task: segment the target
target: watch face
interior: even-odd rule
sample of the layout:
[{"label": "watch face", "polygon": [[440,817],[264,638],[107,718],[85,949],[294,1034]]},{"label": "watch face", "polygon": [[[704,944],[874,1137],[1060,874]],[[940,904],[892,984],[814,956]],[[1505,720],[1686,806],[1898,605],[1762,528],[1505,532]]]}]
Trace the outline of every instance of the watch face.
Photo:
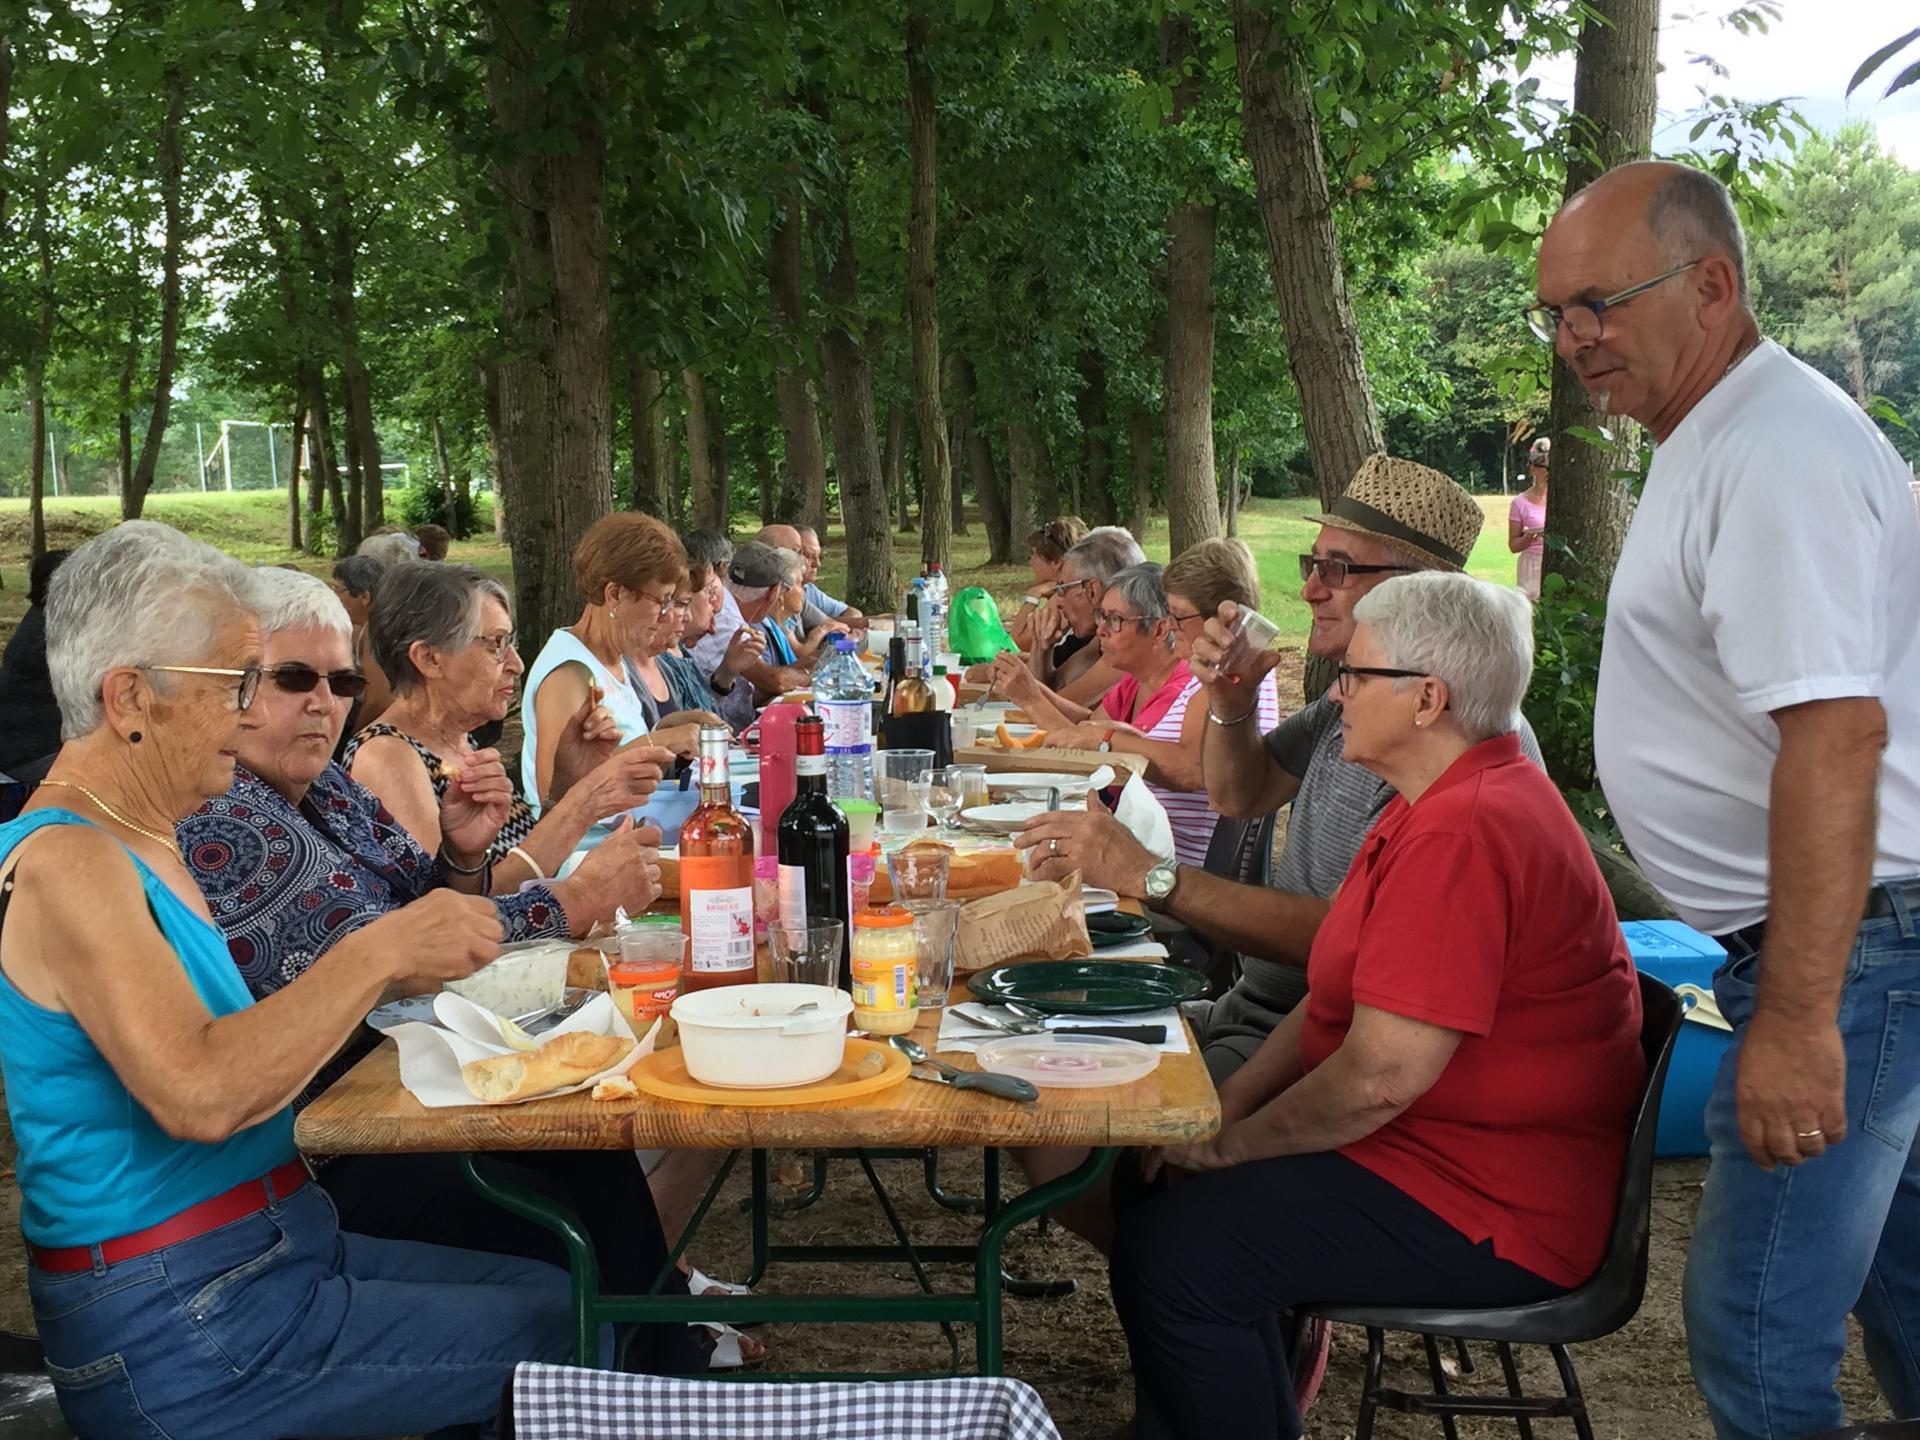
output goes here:
[{"label": "watch face", "polygon": [[1165,898],[1174,887],[1175,871],[1173,865],[1157,865],[1149,871],[1146,878],[1146,887],[1148,898],[1156,900]]}]

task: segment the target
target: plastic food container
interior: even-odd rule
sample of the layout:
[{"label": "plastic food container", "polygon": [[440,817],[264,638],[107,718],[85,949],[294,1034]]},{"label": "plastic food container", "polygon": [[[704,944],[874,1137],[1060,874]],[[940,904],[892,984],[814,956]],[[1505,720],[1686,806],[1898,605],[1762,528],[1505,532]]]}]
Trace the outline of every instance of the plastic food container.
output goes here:
[{"label": "plastic food container", "polygon": [[1157,1068],[1159,1053],[1151,1047],[1128,1040],[1103,1036],[1048,1033],[1007,1037],[982,1044],[976,1052],[976,1062],[982,1070],[1015,1076],[1041,1087],[1076,1088],[1123,1085],[1143,1078]]},{"label": "plastic food container", "polygon": [[716,1087],[746,1089],[781,1088],[814,1083],[832,1074],[842,1064],[852,1000],[834,987],[787,984],[750,984],[724,986],[683,994],[673,1002],[670,1013],[678,1025],[688,1073],[696,1082]]},{"label": "plastic food container", "polygon": [[499,1016],[515,1018],[560,1005],[564,1001],[569,958],[575,946],[570,940],[536,945],[510,953],[464,979],[445,982],[444,988]]},{"label": "plastic food container", "polygon": [[885,1036],[908,1033],[917,1021],[919,949],[910,912],[885,906],[863,910],[855,915],[851,954],[854,1026],[870,1034]]}]

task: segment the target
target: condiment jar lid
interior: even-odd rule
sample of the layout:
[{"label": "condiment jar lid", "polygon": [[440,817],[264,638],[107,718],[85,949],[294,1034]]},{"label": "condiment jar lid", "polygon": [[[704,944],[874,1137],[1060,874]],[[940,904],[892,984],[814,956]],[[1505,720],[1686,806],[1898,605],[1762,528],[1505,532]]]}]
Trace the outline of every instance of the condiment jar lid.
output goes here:
[{"label": "condiment jar lid", "polygon": [[892,928],[912,925],[914,917],[907,911],[888,906],[868,908],[855,915],[853,924],[858,927]]}]

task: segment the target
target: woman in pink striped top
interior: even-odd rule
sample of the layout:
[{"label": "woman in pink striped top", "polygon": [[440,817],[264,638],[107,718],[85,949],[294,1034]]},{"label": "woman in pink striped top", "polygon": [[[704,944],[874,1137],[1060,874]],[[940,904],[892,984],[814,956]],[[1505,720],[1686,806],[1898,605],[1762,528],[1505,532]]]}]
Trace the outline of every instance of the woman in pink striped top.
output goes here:
[{"label": "woman in pink striped top", "polygon": [[[1179,862],[1203,866],[1218,816],[1209,803],[1201,770],[1201,751],[1208,710],[1207,698],[1186,664],[1192,640],[1224,599],[1257,609],[1260,591],[1252,556],[1240,541],[1214,539],[1193,546],[1165,568],[1149,563],[1122,570],[1110,582],[1096,612],[1105,654],[1124,677],[1104,698],[1098,710],[1075,713],[1058,704],[1026,702],[1036,722],[1048,731],[1046,744],[1139,754],[1148,761],[1146,783],[1168,812]],[[1271,674],[1259,692],[1260,724],[1270,730],[1280,721],[1277,687]]]}]

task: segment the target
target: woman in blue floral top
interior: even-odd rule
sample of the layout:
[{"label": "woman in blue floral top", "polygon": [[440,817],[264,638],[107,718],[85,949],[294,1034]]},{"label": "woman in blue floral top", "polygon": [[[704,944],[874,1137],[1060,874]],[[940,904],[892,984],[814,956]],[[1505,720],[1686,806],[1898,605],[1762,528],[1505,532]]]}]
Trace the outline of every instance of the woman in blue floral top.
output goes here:
[{"label": "woman in blue floral top", "polygon": [[[443,886],[485,894],[486,858],[512,792],[497,753],[476,751],[446,790],[437,856],[422,849],[369,792],[330,759],[357,682],[347,615],[322,582],[295,571],[258,574],[264,673],[256,703],[243,719],[234,786],[177,826],[177,839],[250,992],[262,998],[324,962],[329,948],[387,913]],[[428,1238],[455,1247],[567,1262],[554,1236],[477,1198],[447,1155],[340,1156],[319,1164],[319,1181],[332,1195],[344,1230],[390,1239]],[[517,1182],[570,1204],[589,1226],[609,1289],[644,1293],[665,1260],[666,1247],[645,1177],[631,1152],[532,1153],[498,1165]],[[621,904],[637,914],[658,894],[658,856],[625,827],[603,842],[567,879],[491,897],[508,941],[583,935]],[[701,1368],[685,1327],[644,1327],[629,1354],[634,1368],[680,1372]],[[317,1075],[297,1105],[315,1096],[378,1041],[368,1029]]]}]

